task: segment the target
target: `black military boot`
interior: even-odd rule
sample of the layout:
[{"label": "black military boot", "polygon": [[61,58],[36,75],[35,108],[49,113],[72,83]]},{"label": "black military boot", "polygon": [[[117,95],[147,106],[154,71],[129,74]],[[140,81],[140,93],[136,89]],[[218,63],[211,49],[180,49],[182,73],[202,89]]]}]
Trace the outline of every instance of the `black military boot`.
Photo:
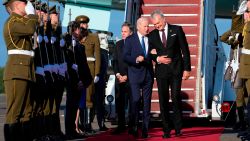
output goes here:
[{"label": "black military boot", "polygon": [[59,114],[54,114],[53,117],[54,131],[53,131],[55,136],[56,136],[58,140],[65,140],[66,138],[66,137],[62,131],[61,128],[60,119]]},{"label": "black military boot", "polygon": [[21,134],[21,127],[20,123],[14,123],[12,124],[5,124],[4,127],[4,135],[5,141],[17,141],[23,138],[20,137],[22,137]]},{"label": "black military boot", "polygon": [[35,131],[32,130],[31,125],[31,121],[24,121],[26,122],[22,122],[21,131],[22,140],[28,141],[32,141],[34,136]]},{"label": "black military boot", "polygon": [[241,107],[237,107],[237,111],[239,120],[239,122],[238,122],[233,126],[233,130],[238,131],[242,131],[246,130],[246,124],[245,117],[244,108],[242,105]]},{"label": "black military boot", "polygon": [[242,131],[246,130],[246,125],[245,116],[244,107],[242,106],[237,108],[239,120],[240,126],[240,130]]}]

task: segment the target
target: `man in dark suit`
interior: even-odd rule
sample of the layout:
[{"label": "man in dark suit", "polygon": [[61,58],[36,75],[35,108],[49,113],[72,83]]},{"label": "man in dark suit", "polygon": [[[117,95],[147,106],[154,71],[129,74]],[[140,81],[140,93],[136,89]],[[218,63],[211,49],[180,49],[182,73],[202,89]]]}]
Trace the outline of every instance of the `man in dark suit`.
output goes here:
[{"label": "man in dark suit", "polygon": [[147,18],[140,17],[137,21],[137,32],[126,38],[123,56],[124,61],[128,64],[128,76],[129,82],[131,89],[131,98],[130,102],[131,107],[130,120],[132,128],[128,131],[135,136],[139,135],[138,134],[137,126],[138,124],[139,110],[141,94],[142,94],[143,108],[143,114],[142,135],[143,139],[148,137],[148,127],[150,115],[151,100],[153,80],[153,69],[152,65],[151,56],[149,53],[150,48],[149,47],[147,33],[148,35],[148,22]]},{"label": "man in dark suit", "polygon": [[122,36],[122,40],[121,40],[116,43],[116,47],[114,53],[114,71],[117,79],[116,80],[116,84],[118,92],[116,94],[116,100],[118,120],[118,127],[114,130],[113,134],[118,134],[122,132],[126,129],[125,111],[126,101],[129,96],[130,92],[130,88],[129,87],[127,73],[128,69],[127,65],[124,61],[122,57],[120,57],[123,53],[125,40],[128,36],[132,34],[133,27],[129,23],[125,22],[122,26],[122,32],[121,30]]},{"label": "man in dark suit", "polygon": [[149,43],[154,49],[150,52],[155,54],[153,58],[156,63],[155,72],[158,88],[160,107],[161,115],[163,123],[163,138],[169,138],[171,130],[169,126],[170,119],[169,114],[169,88],[171,88],[171,97],[173,104],[173,110],[174,114],[173,117],[174,127],[176,132],[176,136],[182,135],[181,130],[182,125],[181,114],[181,87],[182,79],[186,80],[189,78],[191,69],[190,57],[190,53],[188,48],[188,44],[184,33],[181,27],[169,24],[165,20],[164,16],[162,12],[158,10],[151,12],[151,20],[154,25],[156,29],[150,32],[149,37]]}]

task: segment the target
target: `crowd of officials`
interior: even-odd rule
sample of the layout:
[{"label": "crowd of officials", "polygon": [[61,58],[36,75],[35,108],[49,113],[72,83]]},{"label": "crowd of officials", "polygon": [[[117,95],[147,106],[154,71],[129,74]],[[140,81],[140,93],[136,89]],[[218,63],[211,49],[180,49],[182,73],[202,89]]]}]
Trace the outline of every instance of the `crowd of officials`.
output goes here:
[{"label": "crowd of officials", "polygon": [[[104,103],[106,83],[106,76],[108,64],[108,51],[107,39],[103,33],[91,33],[88,29],[89,17],[82,15],[77,16],[74,21],[70,21],[66,33],[63,34],[60,19],[60,13],[56,6],[49,7],[47,3],[32,2],[24,0],[3,0],[7,11],[10,15],[4,26],[4,38],[8,53],[8,58],[5,69],[4,76],[4,81],[5,91],[7,98],[7,106],[6,121],[4,125],[4,136],[6,141],[13,141],[22,140],[26,141],[37,140],[35,141],[44,140],[58,141],[68,139],[83,138],[95,133],[91,125],[96,114],[99,130],[104,131],[109,130],[105,125],[105,112]],[[124,132],[128,126],[128,133],[138,138],[139,117],[139,113],[141,102],[143,103],[142,110],[142,138],[149,138],[148,132],[150,116],[152,89],[155,76],[158,85],[160,108],[163,125],[163,133],[162,138],[171,138],[170,133],[172,129],[169,113],[169,98],[170,92],[173,105],[174,118],[173,123],[176,136],[181,136],[182,120],[180,102],[181,104],[181,81],[189,78],[191,69],[190,56],[188,45],[183,29],[179,26],[168,24],[162,12],[157,9],[151,13],[150,19],[155,29],[149,33],[149,18],[141,17],[137,20],[136,27],[137,30],[133,32],[133,28],[129,23],[125,22],[121,28],[122,39],[116,43],[114,55],[114,69],[117,85],[116,103],[117,107],[118,123],[118,127],[111,133],[116,134]],[[65,135],[61,130],[59,112],[63,94],[66,88]],[[129,119],[127,124],[125,114],[126,106],[129,106]],[[152,61],[155,61],[155,71],[154,73]],[[129,101],[127,105],[127,98]]]}]

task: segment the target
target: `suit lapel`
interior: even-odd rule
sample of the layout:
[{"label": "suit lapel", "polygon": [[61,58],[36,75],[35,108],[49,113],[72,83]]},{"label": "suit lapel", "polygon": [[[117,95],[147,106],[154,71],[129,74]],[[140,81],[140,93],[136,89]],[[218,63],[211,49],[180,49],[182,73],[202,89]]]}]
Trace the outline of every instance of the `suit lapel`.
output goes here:
[{"label": "suit lapel", "polygon": [[172,41],[170,37],[171,37],[172,33],[173,29],[172,31],[172,27],[169,23],[168,27],[168,31],[167,40],[167,48],[172,42]]}]

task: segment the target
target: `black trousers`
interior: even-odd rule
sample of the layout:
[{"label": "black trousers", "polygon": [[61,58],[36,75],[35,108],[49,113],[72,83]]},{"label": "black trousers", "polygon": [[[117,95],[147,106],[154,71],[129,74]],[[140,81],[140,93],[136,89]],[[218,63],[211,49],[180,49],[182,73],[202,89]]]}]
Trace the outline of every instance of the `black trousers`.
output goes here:
[{"label": "black trousers", "polygon": [[170,96],[169,92],[169,88],[171,88],[171,97],[173,110],[173,121],[174,127],[176,131],[180,131],[182,126],[181,104],[181,89],[182,77],[176,77],[172,75],[164,78],[156,78],[157,81],[159,98],[160,108],[163,125],[163,132],[168,133],[170,133],[171,130],[170,125],[170,117],[169,110],[170,112],[169,105],[169,100]]},{"label": "black trousers", "polygon": [[116,82],[119,83],[117,87],[118,93],[116,95],[116,109],[118,110],[116,110],[118,118],[118,127],[125,127],[126,123],[125,116],[125,111],[127,106],[128,108],[128,100],[131,92],[130,91],[129,83],[128,82],[124,83],[122,83]]},{"label": "black trousers", "polygon": [[105,119],[105,111],[104,102],[105,96],[106,82],[108,62],[108,51],[103,49],[101,49],[101,64],[100,69],[99,80],[95,85],[94,102],[94,106],[96,110],[97,116],[97,118],[98,124],[100,128],[103,127]]}]

